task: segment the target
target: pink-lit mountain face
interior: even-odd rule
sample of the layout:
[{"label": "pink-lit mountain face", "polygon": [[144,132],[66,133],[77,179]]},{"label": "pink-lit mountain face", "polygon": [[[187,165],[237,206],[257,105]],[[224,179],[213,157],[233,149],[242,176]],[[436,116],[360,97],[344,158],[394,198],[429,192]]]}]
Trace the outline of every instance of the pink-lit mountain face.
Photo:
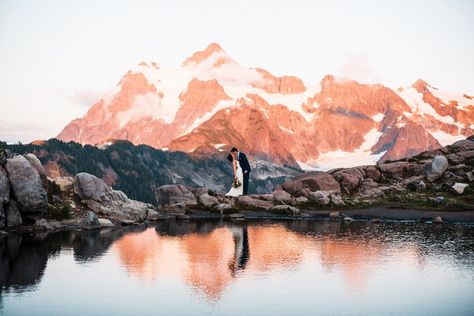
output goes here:
[{"label": "pink-lit mountain face", "polygon": [[113,90],[93,105],[83,117],[71,121],[57,137],[62,140],[91,144],[100,144],[112,139],[125,139],[137,144],[146,144],[160,149],[212,155],[226,151],[233,146],[240,148],[253,157],[291,166],[329,168],[373,163],[379,160],[396,159],[445,145],[474,134],[474,98],[466,94],[457,96],[440,90],[419,79],[411,86],[393,90],[380,84],[362,84],[350,79],[341,79],[327,74],[320,83],[308,84],[293,76],[276,76],[263,69],[244,67],[231,58],[218,44],[213,43],[204,50],[195,53],[176,68],[162,68],[155,62],[143,62],[127,72]]}]

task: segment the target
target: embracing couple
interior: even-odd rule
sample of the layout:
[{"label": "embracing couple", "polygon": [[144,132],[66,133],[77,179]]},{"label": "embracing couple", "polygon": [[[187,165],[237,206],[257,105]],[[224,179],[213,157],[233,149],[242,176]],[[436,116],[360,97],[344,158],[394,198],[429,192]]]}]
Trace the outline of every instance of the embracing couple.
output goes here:
[{"label": "embracing couple", "polygon": [[249,163],[245,154],[239,151],[235,147],[231,149],[231,153],[228,155],[228,159],[232,164],[234,179],[232,186],[230,190],[225,196],[234,196],[234,197],[247,194],[248,190],[249,177],[251,170]]}]

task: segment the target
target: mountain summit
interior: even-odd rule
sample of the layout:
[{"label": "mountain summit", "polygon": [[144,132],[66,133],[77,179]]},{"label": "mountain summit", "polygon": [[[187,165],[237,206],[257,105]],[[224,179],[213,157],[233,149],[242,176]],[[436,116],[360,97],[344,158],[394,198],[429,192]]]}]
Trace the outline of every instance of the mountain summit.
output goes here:
[{"label": "mountain summit", "polygon": [[354,80],[327,75],[317,84],[306,83],[296,76],[277,76],[264,69],[244,67],[234,60],[215,42],[193,54],[178,67],[165,69],[154,62],[142,62],[127,72],[110,92],[94,104],[83,117],[71,121],[57,137],[62,140],[91,144],[103,143],[107,139],[124,139],[136,144],[145,144],[165,150],[214,155],[227,150],[232,146],[241,148],[254,157],[293,167],[329,169],[335,166],[347,166],[373,163],[379,160],[396,159],[439,147],[474,134],[474,99],[466,94],[458,95],[439,90],[420,79],[411,86],[393,90],[380,84],[363,84]]}]

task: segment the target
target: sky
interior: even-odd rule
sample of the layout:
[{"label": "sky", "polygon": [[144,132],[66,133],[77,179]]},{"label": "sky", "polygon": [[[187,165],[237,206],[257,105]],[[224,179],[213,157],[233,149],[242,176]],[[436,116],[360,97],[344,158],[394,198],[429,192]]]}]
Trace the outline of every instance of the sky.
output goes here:
[{"label": "sky", "polygon": [[244,66],[265,68],[276,75],[296,75],[308,83],[319,82],[326,73],[346,77],[367,83],[377,82],[393,88],[410,85],[420,77],[436,87],[453,92],[474,94],[474,1],[449,0],[441,1],[366,0],[354,1],[281,0],[275,1],[252,0],[150,1],[128,1],[0,0],[0,140],[11,142],[26,142],[54,137],[73,119],[82,116],[88,108],[114,87],[127,70],[143,60],[156,62],[167,67],[178,66],[195,51],[203,49],[212,42],[218,42],[229,55]]}]

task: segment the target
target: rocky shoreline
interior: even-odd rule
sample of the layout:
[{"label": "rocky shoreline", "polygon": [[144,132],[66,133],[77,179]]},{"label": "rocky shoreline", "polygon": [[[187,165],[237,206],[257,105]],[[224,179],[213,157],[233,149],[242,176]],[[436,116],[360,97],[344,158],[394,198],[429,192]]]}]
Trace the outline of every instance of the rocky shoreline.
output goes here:
[{"label": "rocky shoreline", "polygon": [[378,165],[334,169],[326,172],[318,171],[306,172],[287,181],[281,186],[275,187],[272,193],[243,196],[235,198],[204,188],[193,188],[180,184],[165,185],[156,189],[156,205],[129,199],[125,193],[115,190],[93,175],[81,172],[73,177],[48,178],[38,158],[34,154],[17,155],[7,151],[0,152],[0,232],[27,231],[45,231],[67,229],[92,229],[122,225],[131,225],[169,219],[183,220],[190,219],[212,219],[219,218],[235,220],[262,218],[286,219],[339,220],[345,221],[360,220],[382,221],[387,220],[408,220],[435,223],[449,222],[464,223],[474,223],[474,191],[472,187],[474,166],[474,137],[470,136],[449,146],[422,153],[413,157],[396,161],[387,161]]}]

